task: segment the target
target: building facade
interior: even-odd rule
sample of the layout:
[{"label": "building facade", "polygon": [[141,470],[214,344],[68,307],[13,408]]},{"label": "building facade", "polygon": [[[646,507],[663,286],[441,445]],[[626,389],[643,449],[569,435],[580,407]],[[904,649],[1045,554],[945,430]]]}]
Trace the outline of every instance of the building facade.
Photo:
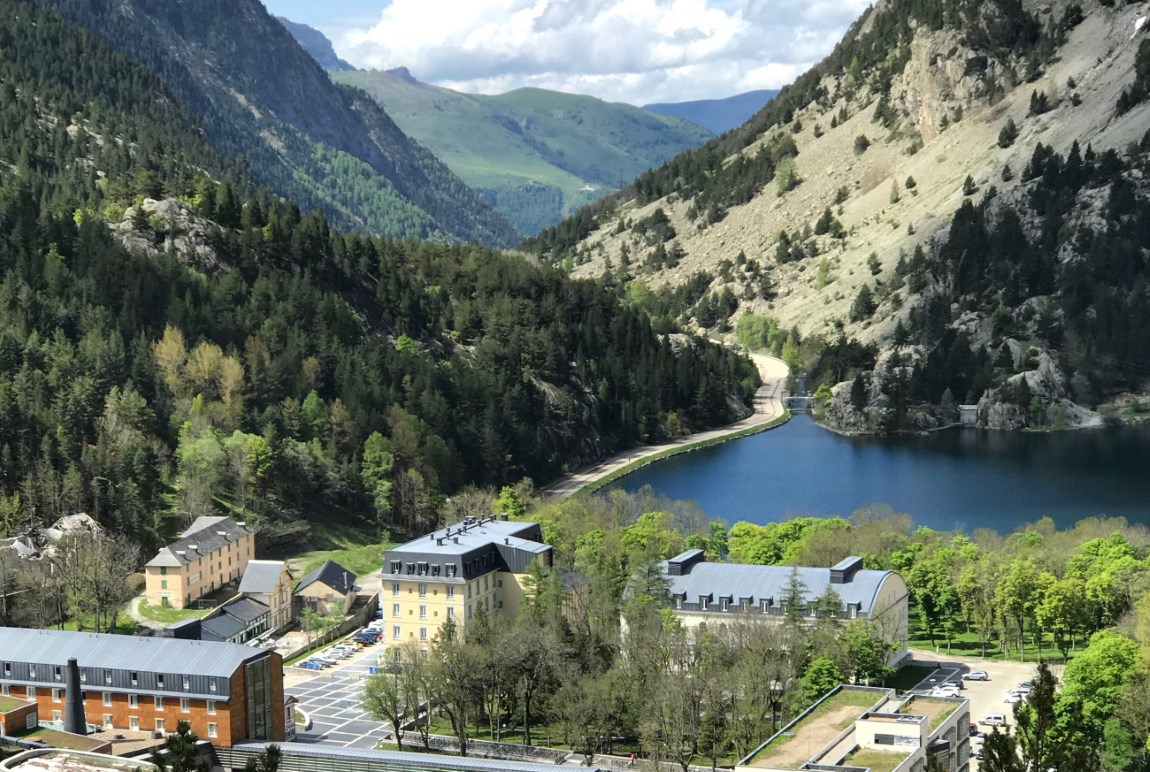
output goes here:
[{"label": "building facade", "polygon": [[173,732],[180,720],[188,721],[200,737],[222,747],[246,739],[283,742],[286,720],[282,659],[277,653],[234,644],[199,641],[0,627],[0,695],[36,702],[41,720],[63,721],[66,697],[65,671],[69,658],[78,660],[87,723],[127,730]]},{"label": "building facade", "polygon": [[239,585],[239,594],[263,604],[269,608],[269,626],[273,631],[284,627],[292,621],[292,594],[294,578],[284,561],[259,560],[250,560],[247,565]]},{"label": "building facade", "polygon": [[309,609],[323,616],[348,614],[355,600],[357,575],[337,563],[329,560],[302,577],[295,589],[294,600],[300,613],[305,609]]},{"label": "building facade", "polygon": [[255,539],[254,531],[228,517],[200,517],[181,536],[179,540],[159,550],[156,556],[145,566],[146,598],[149,604],[184,608],[204,595],[239,579],[254,556]]},{"label": "building facade", "polygon": [[498,613],[513,617],[518,614],[520,604],[530,589],[524,585],[533,565],[551,566],[551,547],[543,543],[542,530],[538,523],[510,521],[488,517],[472,518],[391,549],[385,554],[380,601],[386,641],[393,658],[400,658],[403,645],[411,641],[425,651],[448,620],[461,627],[480,613]]},{"label": "building facade", "polygon": [[802,616],[813,622],[819,613],[820,601],[829,589],[834,591],[840,604],[838,619],[867,619],[878,634],[893,647],[888,663],[895,666],[908,656],[908,590],[904,579],[897,572],[864,570],[862,557],[851,557],[830,568],[821,568],[750,565],[706,562],[703,550],[690,550],[660,564],[666,580],[674,613],[686,627],[695,627],[701,624],[722,624],[725,620],[740,619],[780,623],[787,615],[786,602],[792,578],[797,579],[802,599]]}]

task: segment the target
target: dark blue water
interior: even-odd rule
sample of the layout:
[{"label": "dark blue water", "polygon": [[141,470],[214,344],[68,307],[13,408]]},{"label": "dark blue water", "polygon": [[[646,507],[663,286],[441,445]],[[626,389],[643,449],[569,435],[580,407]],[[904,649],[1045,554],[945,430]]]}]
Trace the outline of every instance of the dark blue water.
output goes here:
[{"label": "dark blue water", "polygon": [[990,527],[1007,533],[1016,526],[1049,515],[1062,527],[1090,515],[1120,515],[1150,525],[1150,428],[1122,428],[1034,434],[957,430],[923,436],[846,438],[818,427],[809,416],[797,416],[782,427],[739,440],[660,461],[616,482],[612,487],[633,491],[647,485],[669,498],[695,500],[710,517],[766,523],[799,514],[847,516],[861,507],[882,503],[913,516],[916,523],[939,529]]}]

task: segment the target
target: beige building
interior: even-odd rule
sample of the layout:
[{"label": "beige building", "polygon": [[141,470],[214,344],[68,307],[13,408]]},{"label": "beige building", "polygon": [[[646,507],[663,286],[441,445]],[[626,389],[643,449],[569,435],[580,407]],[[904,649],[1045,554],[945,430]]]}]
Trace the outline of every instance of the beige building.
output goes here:
[{"label": "beige building", "polygon": [[340,616],[349,612],[355,600],[357,575],[338,564],[329,560],[301,578],[294,592],[295,602],[299,605],[299,610],[310,609],[323,616],[333,615]]},{"label": "beige building", "polygon": [[735,766],[736,772],[781,772],[798,769],[886,772],[925,772],[929,764],[943,772],[969,772],[971,764],[970,721],[969,702],[964,698],[937,698],[911,695],[900,700],[894,690],[841,685],[830,692]]},{"label": "beige building", "polygon": [[831,589],[840,603],[837,619],[868,619],[878,634],[893,647],[888,663],[895,667],[908,657],[908,590],[904,579],[894,571],[863,570],[863,558],[850,557],[831,568],[772,566],[706,562],[703,550],[689,550],[663,563],[661,567],[668,586],[673,612],[684,626],[695,627],[701,624],[722,624],[728,620],[741,619],[766,622],[781,622],[786,616],[785,605],[792,577],[797,578],[802,597],[802,616],[813,622],[817,618],[820,598]]},{"label": "beige building", "polygon": [[386,642],[393,658],[398,659],[404,642],[413,641],[426,650],[447,621],[463,627],[479,613],[496,613],[515,618],[527,590],[524,585],[533,564],[551,565],[551,547],[543,543],[541,528],[538,523],[510,521],[488,517],[471,518],[389,550],[385,555],[380,600]]},{"label": "beige building", "polygon": [[184,608],[204,595],[239,579],[254,556],[254,531],[228,517],[200,517],[181,536],[179,540],[161,549],[145,567],[145,597],[150,604]]},{"label": "beige building", "polygon": [[250,560],[244,572],[238,590],[241,595],[260,602],[269,608],[269,629],[277,630],[292,622],[292,594],[294,578],[284,561]]}]

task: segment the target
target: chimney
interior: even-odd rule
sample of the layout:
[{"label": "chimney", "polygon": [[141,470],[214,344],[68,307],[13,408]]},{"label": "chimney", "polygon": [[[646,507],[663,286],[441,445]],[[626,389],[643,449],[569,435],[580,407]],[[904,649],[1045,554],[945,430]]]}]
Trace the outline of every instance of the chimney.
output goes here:
[{"label": "chimney", "polygon": [[74,734],[87,735],[87,725],[80,679],[80,673],[76,659],[72,658],[67,661],[65,677],[66,699],[64,721],[64,730]]}]

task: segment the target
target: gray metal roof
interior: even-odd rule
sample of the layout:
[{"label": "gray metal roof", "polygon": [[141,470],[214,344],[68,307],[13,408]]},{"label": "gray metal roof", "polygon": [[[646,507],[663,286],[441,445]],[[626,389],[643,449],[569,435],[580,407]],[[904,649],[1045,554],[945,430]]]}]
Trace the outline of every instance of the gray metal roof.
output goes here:
[{"label": "gray metal roof", "polygon": [[176,567],[188,564],[202,556],[210,554],[252,532],[252,530],[228,517],[201,517],[176,541],[159,550],[158,555],[145,565],[152,567]]},{"label": "gray metal roof", "polygon": [[400,558],[406,553],[422,555],[430,553],[445,555],[463,555],[477,549],[499,543],[503,543],[504,539],[519,539],[521,543],[514,545],[519,549],[528,549],[528,545],[538,545],[535,551],[544,552],[550,547],[522,537],[539,526],[535,522],[507,521],[490,518],[482,518],[452,525],[388,550],[386,555]]},{"label": "gray metal roof", "polygon": [[[426,770],[430,772],[551,772],[557,767],[554,762],[528,762],[453,756],[444,754],[405,752],[352,748],[325,743],[308,743],[295,742],[280,744],[280,748],[284,758],[299,757],[331,761],[329,766],[307,768],[340,769],[352,766],[352,762],[359,762],[354,766],[358,769],[374,763],[379,770],[394,769]],[[231,751],[237,754],[255,754],[265,749],[269,743],[243,741],[232,746]],[[582,767],[589,772],[600,772],[598,767]],[[289,762],[284,767],[289,769],[296,768]]]},{"label": "gray metal roof", "polygon": [[339,594],[346,595],[351,592],[358,576],[333,561],[328,560],[320,566],[304,575],[296,587],[294,592],[299,592],[317,581],[334,590]]},{"label": "gray metal roof", "polygon": [[236,644],[153,637],[128,636],[67,631],[0,627],[0,660],[5,661],[64,666],[69,658],[76,658],[81,667],[223,677],[229,677],[244,663],[264,656],[267,652]]},{"label": "gray metal roof", "polygon": [[253,560],[248,563],[237,590],[241,593],[270,594],[274,592],[281,576],[287,568],[285,561]]},{"label": "gray metal roof", "polygon": [[897,574],[890,571],[858,570],[849,582],[831,585],[831,568],[821,568],[713,563],[703,561],[696,564],[681,576],[667,575],[667,562],[661,564],[671,595],[684,594],[687,602],[696,603],[701,595],[716,603],[723,597],[730,597],[736,604],[742,598],[750,597],[753,608],[768,599],[777,606],[789,585],[792,571],[797,571],[807,602],[812,602],[822,595],[828,586],[833,586],[844,604],[859,604],[860,613],[869,614],[872,610],[879,588],[886,579]]}]

